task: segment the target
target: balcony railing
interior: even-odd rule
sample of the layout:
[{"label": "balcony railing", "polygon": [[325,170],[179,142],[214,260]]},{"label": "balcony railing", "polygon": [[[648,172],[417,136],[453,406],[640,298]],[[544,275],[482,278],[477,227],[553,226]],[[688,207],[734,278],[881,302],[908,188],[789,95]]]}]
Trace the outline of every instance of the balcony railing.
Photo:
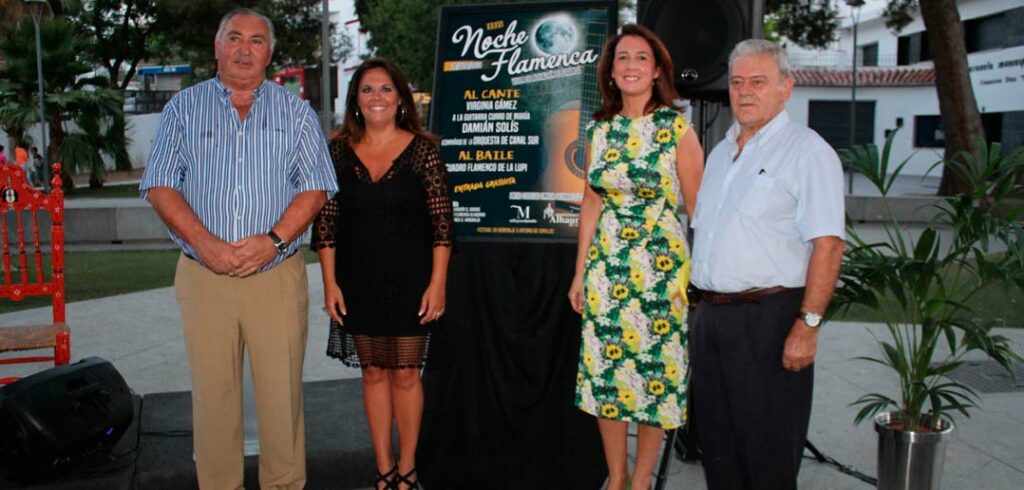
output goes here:
[{"label": "balcony railing", "polygon": [[[826,67],[849,68],[852,63],[852,57],[849,52],[841,51],[821,51],[823,52],[801,53],[790,53],[791,62],[796,66],[801,67]],[[859,54],[857,63],[858,67],[867,66],[893,67],[897,66],[897,56],[893,54],[891,55],[879,55],[874,59],[872,64],[866,64]]]}]

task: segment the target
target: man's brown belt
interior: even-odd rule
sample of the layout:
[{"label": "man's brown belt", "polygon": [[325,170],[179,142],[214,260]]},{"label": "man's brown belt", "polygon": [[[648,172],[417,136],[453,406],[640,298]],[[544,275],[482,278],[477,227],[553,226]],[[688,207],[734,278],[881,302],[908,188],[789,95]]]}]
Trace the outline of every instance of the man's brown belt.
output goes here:
[{"label": "man's brown belt", "polygon": [[744,303],[755,303],[766,297],[795,289],[781,286],[756,289],[733,293],[721,293],[712,291],[708,291],[694,288],[697,294],[697,302],[706,302],[713,305],[724,305]]}]

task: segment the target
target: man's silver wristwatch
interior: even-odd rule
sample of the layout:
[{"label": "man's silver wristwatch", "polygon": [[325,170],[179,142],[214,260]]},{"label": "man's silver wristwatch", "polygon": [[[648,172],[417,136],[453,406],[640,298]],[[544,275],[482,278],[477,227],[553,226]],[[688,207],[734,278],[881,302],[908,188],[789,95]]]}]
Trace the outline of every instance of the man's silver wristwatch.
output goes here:
[{"label": "man's silver wristwatch", "polygon": [[807,311],[801,311],[797,317],[797,318],[802,320],[808,327],[813,328],[818,328],[822,321],[822,316],[816,313]]},{"label": "man's silver wristwatch", "polygon": [[283,254],[287,252],[289,244],[281,239],[275,232],[271,230],[267,234],[271,239],[276,249],[278,254]]}]

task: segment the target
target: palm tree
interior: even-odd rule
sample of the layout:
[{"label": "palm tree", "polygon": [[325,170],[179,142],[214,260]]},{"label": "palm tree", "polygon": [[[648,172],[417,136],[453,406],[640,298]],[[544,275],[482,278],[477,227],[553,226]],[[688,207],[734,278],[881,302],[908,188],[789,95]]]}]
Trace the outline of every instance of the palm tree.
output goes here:
[{"label": "palm tree", "polygon": [[[107,88],[107,81],[101,77],[85,78],[92,68],[81,60],[82,55],[90,49],[89,44],[77,36],[75,27],[67,19],[41,19],[40,26],[43,63],[45,68],[44,89],[45,93],[44,102],[51,144],[46,150],[49,161],[55,161],[62,156],[71,160],[63,159],[66,192],[74,192],[70,180],[71,172],[89,170],[91,184],[102,185],[102,159],[75,160],[82,152],[62,149],[72,121],[85,124],[90,130],[107,126],[105,120],[122,111],[122,97],[117,91]],[[0,108],[0,124],[10,136],[22,138],[26,127],[37,122],[38,97],[34,25],[30,22],[24,21],[0,35],[0,57],[5,60],[0,69],[0,94],[4,95]],[[73,134],[89,133],[70,129]]]},{"label": "palm tree", "polygon": [[[123,97],[119,91],[103,87],[90,90],[74,90],[59,94],[48,94],[46,98],[48,106],[55,107],[65,114],[73,115],[76,128],[66,132],[62,126],[62,142],[57,151],[57,159],[74,172],[89,171],[89,187],[94,188],[103,187],[105,166],[102,154],[113,157],[125,148],[124,129],[116,125],[115,116],[123,112]],[[55,121],[51,120],[51,128]]]},{"label": "palm tree", "polygon": [[0,79],[0,127],[6,132],[8,139],[8,146],[12,149],[24,146],[29,143],[26,133],[27,128],[38,121],[38,107],[28,105],[21,100],[24,94],[20,93],[17,86],[6,80]]},{"label": "palm tree", "polygon": [[[23,146],[27,143],[25,136],[25,129],[36,121],[37,117],[32,115],[32,111],[28,110],[20,104],[11,104],[19,95],[14,85],[0,79],[0,127],[8,134],[8,145],[12,151],[15,147]],[[22,0],[0,0],[0,40],[16,25],[29,15],[27,8]],[[0,67],[5,63],[4,56],[0,53]]]}]

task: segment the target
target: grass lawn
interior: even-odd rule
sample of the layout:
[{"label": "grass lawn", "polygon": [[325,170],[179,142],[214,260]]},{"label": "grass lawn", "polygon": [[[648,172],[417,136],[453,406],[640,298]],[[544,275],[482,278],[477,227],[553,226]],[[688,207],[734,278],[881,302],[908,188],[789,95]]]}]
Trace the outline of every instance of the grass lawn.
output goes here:
[{"label": "grass lawn", "polygon": [[[133,292],[172,286],[174,271],[180,252],[176,250],[150,251],[75,252],[65,254],[65,279],[68,303]],[[49,306],[49,297],[32,297],[19,302],[0,298],[0,313],[4,313],[38,307]],[[304,247],[303,254],[307,263],[317,262],[317,256]],[[35,272],[30,259],[29,278],[34,277]]]},{"label": "grass lawn", "polygon": [[[174,271],[179,251],[157,251],[76,252],[65,254],[65,281],[67,302],[73,302],[163,287],[172,285]],[[5,299],[0,301],[0,313],[50,305],[49,297],[31,297],[19,302],[15,302]],[[30,265],[29,278],[35,276],[34,268]]]},{"label": "grass lawn", "polygon": [[[1020,328],[1024,327],[1024,292],[1017,290],[1007,292],[997,285],[991,285],[976,295],[970,305],[979,317],[995,321],[997,327],[1009,327]],[[862,306],[855,306],[844,314],[838,315],[832,320],[845,321],[882,322],[884,317],[877,312]]]},{"label": "grass lawn", "polygon": [[87,187],[79,187],[75,189],[74,194],[66,195],[66,199],[89,198],[139,198],[139,183],[121,184],[116,185],[106,184],[103,188],[95,189]]},{"label": "grass lawn", "polygon": [[[972,295],[969,301],[965,303],[979,319],[993,321],[994,326],[1003,327],[1024,328],[1024,290],[1008,284],[989,283]],[[950,284],[955,285],[949,290],[952,298],[959,301],[968,296],[978,282],[974,272],[967,270],[962,271],[963,277],[957,277],[950,270],[948,279]],[[843,314],[835,316],[835,320],[884,322],[884,315],[864,306],[856,305]],[[892,311],[899,311],[894,295],[882,302],[890,306]],[[907,322],[909,318],[902,318],[901,321]]]}]

